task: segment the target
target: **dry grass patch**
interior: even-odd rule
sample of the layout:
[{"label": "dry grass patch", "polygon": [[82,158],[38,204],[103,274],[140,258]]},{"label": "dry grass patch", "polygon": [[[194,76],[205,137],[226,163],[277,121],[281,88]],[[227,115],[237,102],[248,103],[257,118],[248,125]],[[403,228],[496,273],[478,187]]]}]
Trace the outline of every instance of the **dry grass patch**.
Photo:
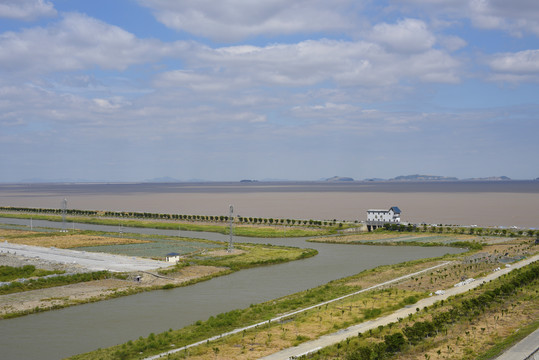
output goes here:
[{"label": "dry grass patch", "polygon": [[[426,341],[405,354],[399,354],[399,359],[408,360],[423,360],[428,359],[433,360],[446,359],[451,360],[474,359],[485,349],[489,348],[511,335],[524,325],[529,324],[539,318],[539,307],[536,299],[535,301],[513,301],[485,312],[485,313],[469,322],[462,322],[450,327],[446,335],[439,334],[432,342]],[[527,290],[528,296],[533,297],[535,289]]]},{"label": "dry grass patch", "polygon": [[10,237],[15,236],[23,236],[27,235],[36,234],[36,232],[30,231],[21,230],[13,229],[4,229],[0,228],[0,237],[4,237],[6,236]]},{"label": "dry grass patch", "polygon": [[464,279],[481,277],[491,272],[496,268],[502,265],[498,263],[486,263],[484,262],[472,264],[467,264],[456,262],[455,262],[443,268],[436,269],[431,272],[415,276],[401,282],[394,287],[396,288],[406,290],[414,290],[432,292],[437,290],[450,288]]},{"label": "dry grass patch", "polygon": [[434,261],[430,262],[426,262],[414,264],[412,265],[399,267],[395,266],[387,266],[387,271],[373,271],[364,275],[359,278],[349,282],[345,285],[352,286],[359,286],[365,288],[387,281],[403,276],[410,274],[435,266],[442,263],[442,261]]},{"label": "dry grass patch", "polygon": [[125,238],[109,237],[90,235],[81,235],[75,234],[73,235],[55,235],[39,237],[32,237],[10,238],[9,241],[11,243],[45,247],[66,248],[64,249],[89,246],[113,245],[117,245],[139,243],[146,243],[150,241]]},{"label": "dry grass patch", "polygon": [[259,326],[258,328],[218,340],[191,350],[187,353],[183,351],[170,356],[171,359],[235,359],[239,360],[256,359],[299,344],[304,342],[366,320],[364,316],[365,312],[376,308],[387,309],[410,295],[418,295],[418,292],[410,292],[390,290],[382,290],[359,295],[326,305],[317,308],[298,315],[281,323],[274,323]]},{"label": "dry grass patch", "polygon": [[[372,241],[390,239],[395,239],[397,242],[399,238],[409,237],[409,235],[400,235],[397,233],[376,233],[370,232],[368,233],[336,236],[326,237],[319,237],[310,241],[317,242],[340,243],[350,243],[360,241]],[[417,234],[417,236],[414,234],[417,238],[424,237],[430,235],[423,235]]]},{"label": "dry grass patch", "polygon": [[240,249],[233,249],[229,252],[228,250],[224,249],[219,249],[221,250],[216,250],[207,252],[203,255],[206,255],[212,257],[219,257],[224,256],[239,255],[245,253],[245,251]]}]

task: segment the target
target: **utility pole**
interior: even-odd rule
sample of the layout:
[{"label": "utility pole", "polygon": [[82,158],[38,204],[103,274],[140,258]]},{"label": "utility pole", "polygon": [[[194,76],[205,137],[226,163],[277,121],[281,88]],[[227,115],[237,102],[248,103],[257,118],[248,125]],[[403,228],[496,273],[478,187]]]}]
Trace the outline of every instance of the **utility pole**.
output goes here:
[{"label": "utility pole", "polygon": [[233,243],[233,220],[234,222],[233,213],[233,205],[230,205],[229,209],[230,209],[229,217],[230,223],[230,227],[229,232],[230,238],[227,251],[229,253],[231,253],[234,248]]},{"label": "utility pole", "polygon": [[66,216],[67,204],[67,200],[65,197],[62,203],[62,226],[63,232],[66,232]]}]

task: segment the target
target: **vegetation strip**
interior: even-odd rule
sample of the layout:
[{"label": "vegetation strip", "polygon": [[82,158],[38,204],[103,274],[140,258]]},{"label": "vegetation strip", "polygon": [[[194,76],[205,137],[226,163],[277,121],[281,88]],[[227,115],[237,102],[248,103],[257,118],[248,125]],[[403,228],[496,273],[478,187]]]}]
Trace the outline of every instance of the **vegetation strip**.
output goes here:
[{"label": "vegetation strip", "polygon": [[36,269],[36,267],[32,265],[25,265],[21,267],[15,267],[3,265],[0,265],[0,287],[7,284],[2,284],[2,282],[10,282],[17,279],[35,277],[43,277],[52,275],[63,274],[63,271],[51,271],[40,269]]},{"label": "vegetation strip", "polygon": [[[237,244],[238,254],[223,254],[223,243],[209,240],[196,240],[197,243],[215,246],[216,251],[208,251],[203,254],[198,253],[188,254],[175,266],[160,270],[156,276],[162,278],[160,283],[126,282],[122,284],[104,285],[102,293],[94,296],[87,295],[83,287],[76,291],[50,302],[51,295],[39,298],[39,294],[33,295],[32,300],[40,304],[33,307],[15,306],[17,299],[0,302],[0,319],[12,318],[40,312],[130,295],[141,292],[187,286],[196,283],[244,269],[259,266],[269,265],[311,257],[317,254],[317,250],[264,244]],[[121,238],[110,236],[106,233],[93,231],[59,232],[49,233],[30,231],[0,229],[0,235],[13,243],[39,245],[43,242],[48,247],[60,247],[69,248],[73,246],[89,245],[93,242],[101,245],[91,249],[97,249],[105,245],[135,243],[130,245],[146,247],[151,242],[167,240],[171,246],[178,246],[193,239],[157,235],[123,234]],[[128,275],[124,273],[95,272],[91,273],[64,274],[53,277],[43,277],[63,271],[50,271],[38,269],[33,265],[27,265],[22,267],[0,266],[0,278],[4,275],[5,283],[0,282],[0,295],[12,294],[32,290],[36,290],[97,280],[112,279],[126,280]],[[30,276],[34,278],[22,282],[14,280]],[[215,270],[202,270],[198,268],[214,268]],[[143,270],[134,272],[142,275]],[[27,294],[20,297],[27,299]]]},{"label": "vegetation strip", "polygon": [[[449,310],[432,316],[433,321],[417,321],[411,326],[405,325],[402,331],[411,345],[417,345],[426,338],[433,337],[444,328],[445,324],[453,322],[459,317],[470,319],[489,308],[491,303],[496,301],[497,297],[510,294],[521,286],[531,283],[539,277],[538,255],[515,266],[499,272],[491,274],[470,284],[466,287],[453,288],[451,295],[455,295],[452,299],[457,299],[456,293],[462,293],[486,284],[484,279],[493,280],[499,279],[502,284],[497,286],[494,290],[488,290],[481,294],[473,297],[469,300],[463,299],[458,305],[454,304]],[[441,303],[443,306],[444,301],[434,297],[418,301],[416,309],[402,309],[395,313],[379,319],[375,322],[364,323],[352,326],[344,330],[302,344],[292,349],[286,349],[265,357],[266,360],[293,357],[305,353],[310,353],[311,349],[330,346],[337,343],[337,350],[342,347],[341,342],[346,339],[348,345],[350,339],[366,331],[372,332],[377,327],[381,333],[384,326],[394,324],[393,321],[399,319],[399,322],[406,317],[412,318],[413,314],[419,311],[420,307],[426,306],[422,309]],[[367,349],[358,346],[357,351],[347,351],[346,360],[384,359],[389,355],[399,351],[404,344],[404,337],[398,332],[386,337],[384,342],[376,343]],[[400,334],[395,337],[402,338],[397,348],[391,346],[394,334]],[[331,351],[323,354],[317,351],[318,356],[314,358],[329,358]],[[516,274],[508,280],[503,280],[510,271],[517,270]],[[332,357],[341,358],[340,353],[333,351]]]},{"label": "vegetation strip", "polygon": [[96,272],[83,273],[66,275],[60,275],[52,277],[33,279],[23,282],[10,282],[10,283],[0,287],[0,295],[10,294],[17,292],[33,290],[52,287],[60,286],[82,282],[105,279],[113,276],[109,271],[98,271]]},{"label": "vegetation strip", "polygon": [[[178,226],[187,231],[202,231],[228,234],[229,228],[229,216],[221,216],[163,214],[126,212],[119,212],[84,210],[68,209],[65,221],[70,222],[103,225],[161,229],[170,230],[178,230]],[[336,219],[331,221],[286,219],[236,217],[234,233],[239,236],[254,237],[299,237],[334,234],[339,230],[357,226],[356,223],[337,221]],[[64,220],[59,209],[20,208],[8,207],[0,207],[0,217],[26,219],[45,220],[49,221],[60,222]]]},{"label": "vegetation strip", "polygon": [[152,360],[157,359],[163,356],[171,354],[207,343],[221,338],[227,336],[242,332],[251,329],[267,324],[274,323],[310,310],[335,302],[366,292],[391,284],[398,282],[404,279],[408,278],[442,267],[449,265],[453,261],[448,261],[420,271],[393,279],[343,296],[320,303],[295,311],[261,322],[218,335],[212,337],[192,344],[186,345],[180,348],[168,351],[151,357],[145,358],[145,360]]}]

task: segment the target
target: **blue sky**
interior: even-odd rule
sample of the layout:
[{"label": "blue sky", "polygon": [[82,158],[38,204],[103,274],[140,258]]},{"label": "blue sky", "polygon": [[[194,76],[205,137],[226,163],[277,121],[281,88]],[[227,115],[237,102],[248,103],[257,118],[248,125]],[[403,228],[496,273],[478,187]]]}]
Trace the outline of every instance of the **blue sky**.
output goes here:
[{"label": "blue sky", "polygon": [[514,179],[539,178],[539,3],[535,0],[389,0],[385,1],[321,0],[176,0],[0,0],[0,183],[33,180],[139,181],[167,176],[182,180],[236,181],[242,179],[272,179],[315,180],[336,175],[356,178],[387,178],[416,173],[468,178],[506,175]]}]

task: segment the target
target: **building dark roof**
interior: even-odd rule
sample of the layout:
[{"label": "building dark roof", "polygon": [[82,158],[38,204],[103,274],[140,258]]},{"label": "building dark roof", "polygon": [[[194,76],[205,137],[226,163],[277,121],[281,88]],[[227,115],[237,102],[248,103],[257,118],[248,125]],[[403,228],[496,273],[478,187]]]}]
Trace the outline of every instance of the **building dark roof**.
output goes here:
[{"label": "building dark roof", "polygon": [[401,211],[398,207],[394,206],[395,207],[391,207],[390,210],[393,210],[394,213],[399,214],[401,213]]},{"label": "building dark roof", "polygon": [[169,253],[165,256],[178,256],[181,254],[174,252],[170,252],[172,253]]}]

